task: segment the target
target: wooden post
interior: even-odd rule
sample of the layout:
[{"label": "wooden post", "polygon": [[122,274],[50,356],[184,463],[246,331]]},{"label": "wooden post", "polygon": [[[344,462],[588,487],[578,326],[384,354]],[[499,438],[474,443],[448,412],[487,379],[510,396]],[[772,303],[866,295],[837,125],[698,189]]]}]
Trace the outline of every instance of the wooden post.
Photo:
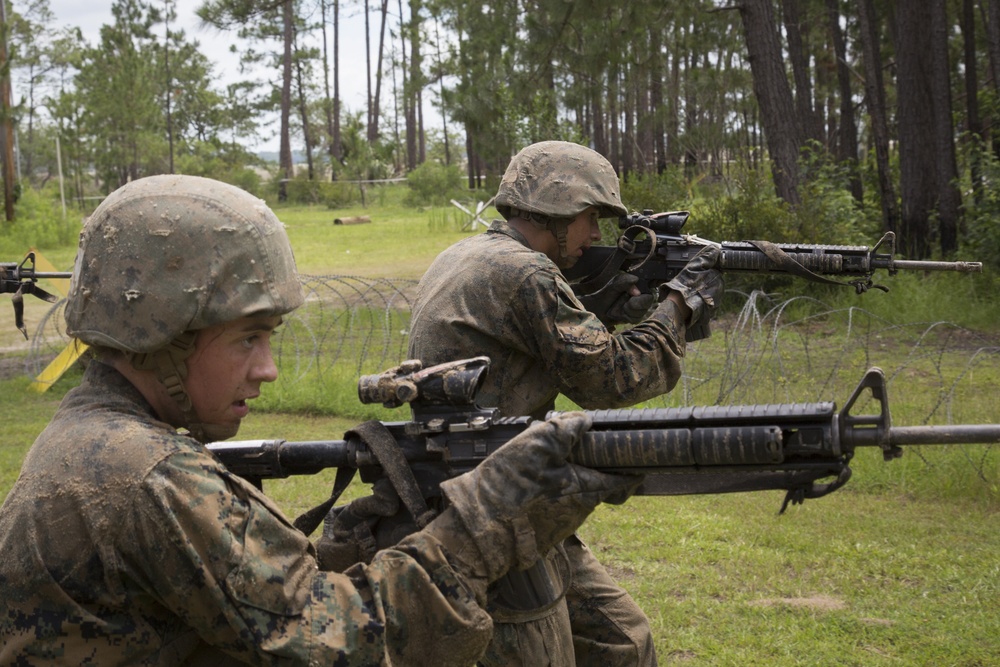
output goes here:
[{"label": "wooden post", "polygon": [[7,222],[12,222],[14,218],[14,177],[13,122],[11,104],[10,66],[7,53],[7,42],[8,26],[6,14],[6,3],[0,0],[0,123],[2,127],[0,134],[0,143],[2,143],[2,152],[5,214]]}]

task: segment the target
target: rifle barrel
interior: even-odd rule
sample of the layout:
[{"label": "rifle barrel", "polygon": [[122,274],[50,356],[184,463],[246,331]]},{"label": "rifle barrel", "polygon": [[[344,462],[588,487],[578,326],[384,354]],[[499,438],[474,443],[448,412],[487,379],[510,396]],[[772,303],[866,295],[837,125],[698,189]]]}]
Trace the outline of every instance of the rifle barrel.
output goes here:
[{"label": "rifle barrel", "polygon": [[242,441],[224,441],[211,443],[208,447],[233,473],[245,477],[268,479],[284,478],[293,475],[315,474],[326,468],[354,467],[351,449],[345,440],[287,442],[283,440],[246,440]]},{"label": "rifle barrel", "polygon": [[72,272],[32,272],[23,278],[38,279],[72,279]]},{"label": "rifle barrel", "polygon": [[[893,269],[925,271],[951,271],[963,273],[982,273],[982,262],[956,261],[952,262],[934,261],[910,260],[895,260],[891,263]],[[887,262],[885,266],[879,266],[880,262],[876,261],[876,268],[889,268]]]},{"label": "rifle barrel", "polygon": [[[1000,424],[976,424],[972,425],[946,425],[890,427],[888,435],[888,444],[893,446],[914,445],[983,444],[1000,443]],[[853,428],[844,434],[845,445],[855,447],[880,446],[878,429],[873,428]]]}]

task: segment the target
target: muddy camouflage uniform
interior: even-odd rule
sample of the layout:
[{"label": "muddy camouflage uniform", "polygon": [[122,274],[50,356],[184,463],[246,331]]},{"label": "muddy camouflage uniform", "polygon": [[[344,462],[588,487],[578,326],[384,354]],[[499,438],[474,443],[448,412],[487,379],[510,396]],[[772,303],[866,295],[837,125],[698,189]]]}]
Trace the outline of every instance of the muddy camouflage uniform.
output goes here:
[{"label": "muddy camouflage uniform", "polygon": [[[476,401],[482,406],[498,407],[502,415],[543,417],[561,392],[586,409],[623,407],[669,392],[681,376],[681,362],[685,349],[685,325],[678,306],[665,299],[646,320],[621,333],[611,334],[596,316],[585,310],[553,261],[530,247],[526,238],[505,221],[494,221],[487,232],[462,240],[440,254],[422,278],[413,310],[408,356],[429,364],[486,354],[493,362]],[[574,535],[563,544],[571,569],[571,583],[564,602],[542,613],[524,615],[515,623],[499,623],[482,665],[654,665],[656,661],[648,620],[626,591],[620,588],[583,543]],[[546,141],[521,153],[535,150],[536,164],[545,163],[549,169],[512,175],[515,159],[503,179],[520,178],[530,181],[521,208],[530,208],[532,197],[547,197],[570,210],[573,215],[587,206],[614,202],[624,212],[617,194],[617,178],[606,160],[587,148]],[[578,172],[596,164],[615,180],[600,192],[607,179],[593,180]],[[510,618],[493,607],[494,619]],[[564,158],[553,161],[540,151]]]},{"label": "muddy camouflage uniform", "polygon": [[[288,241],[280,222],[261,201],[232,186],[196,177],[162,176],[137,180],[107,197],[85,226],[66,310],[67,332],[98,348],[80,386],[69,391],[51,423],[28,452],[19,477],[0,510],[0,665],[139,665],[302,664],[329,665],[473,665],[491,638],[492,621],[485,611],[487,583],[503,576],[511,566],[524,568],[572,533],[597,504],[610,497],[621,503],[637,481],[567,464],[571,449],[591,423],[587,414],[574,413],[530,427],[470,472],[441,484],[451,506],[424,529],[341,574],[319,571],[314,547],[262,493],[227,471],[202,443],[231,424],[198,422],[199,409],[183,382],[189,371],[187,359],[199,345],[193,331],[252,317],[274,318],[295,309],[303,299]],[[238,360],[233,366],[234,377],[251,378]],[[171,425],[159,419],[174,405]]]},{"label": "muddy camouflage uniform", "polygon": [[68,393],[54,418],[29,451],[19,477],[0,512],[0,664],[155,665],[248,663],[253,664],[470,664],[490,638],[490,619],[476,602],[486,586],[454,571],[439,540],[424,531],[377,555],[372,564],[341,574],[319,572],[313,546],[263,494],[227,471],[203,445],[214,426],[198,424],[182,383],[192,339],[185,333],[255,314],[282,315],[302,304],[302,292],[284,228],[263,202],[232,186],[190,176],[159,176],[137,180],[109,195],[84,227],[66,311],[67,331],[90,344],[133,356],[132,366],[153,370],[188,417],[192,438],[159,420],[152,406],[121,372],[97,360],[91,361],[81,385]]},{"label": "muddy camouflage uniform", "polygon": [[318,571],[312,545],[263,494],[224,468],[200,443],[157,420],[150,406],[123,376],[100,362],[92,361],[81,385],[68,393],[51,424],[35,442],[0,513],[0,664],[90,665],[271,664],[372,665],[385,664],[460,665],[472,663],[490,637],[490,618],[477,604],[473,589],[450,567],[440,544],[423,531],[378,554],[371,564],[339,574]]},{"label": "muddy camouflage uniform", "polygon": [[499,408],[502,415],[543,417],[553,407],[556,396],[561,392],[585,409],[621,408],[669,392],[681,377],[685,327],[676,305],[666,300],[644,322],[612,335],[596,316],[584,309],[556,265],[544,254],[531,249],[522,235],[503,220],[496,220],[485,233],[464,239],[442,252],[422,278],[412,311],[409,356],[429,364],[486,354],[491,360],[490,370],[478,394],[479,405]]},{"label": "muddy camouflage uniform", "polygon": [[[531,415],[542,419],[560,391],[585,408],[607,408],[629,405],[669,391],[681,376],[680,360],[684,350],[684,326],[673,303],[665,301],[648,320],[622,333],[611,335],[597,317],[583,309],[557,267],[545,255],[528,247],[523,236],[503,221],[494,221],[488,232],[463,240],[440,254],[421,281],[412,316],[409,356],[429,364],[486,354],[493,362],[477,397],[479,405],[497,407],[504,416]],[[572,583],[566,597],[568,607],[557,606],[531,623],[499,624],[483,665],[655,665],[648,620],[626,591],[618,587],[585,545],[575,536],[563,544],[572,567]],[[572,624],[572,640],[566,636]]]}]

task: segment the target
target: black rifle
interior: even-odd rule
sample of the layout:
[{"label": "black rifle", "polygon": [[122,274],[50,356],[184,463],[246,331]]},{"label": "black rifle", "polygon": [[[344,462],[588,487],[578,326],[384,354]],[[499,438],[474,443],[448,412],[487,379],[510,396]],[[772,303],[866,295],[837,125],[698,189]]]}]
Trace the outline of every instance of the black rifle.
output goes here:
[{"label": "black rifle", "polygon": [[[724,272],[761,273],[785,273],[816,282],[853,287],[859,295],[873,288],[888,292],[888,287],[874,283],[872,277],[877,270],[886,270],[891,276],[901,270],[982,273],[982,262],[951,262],[904,260],[895,259],[895,233],[887,232],[874,247],[774,243],[767,241],[714,242],[681,232],[689,216],[687,211],[656,213],[647,210],[619,218],[620,237],[616,246],[591,246],[572,268],[563,271],[578,296],[590,295],[605,285],[621,270],[639,278],[637,285],[639,292],[656,294],[660,285],[669,281],[706,245],[717,245],[722,251],[717,267]],[[707,337],[708,331],[690,332],[689,340]],[[826,277],[832,275],[849,277],[845,282]]]},{"label": "black rifle", "polygon": [[[851,460],[857,447],[880,447],[886,461],[900,457],[902,445],[1000,443],[1000,424],[891,427],[884,373],[871,367],[841,410],[833,402],[589,411],[593,424],[571,456],[573,462],[600,470],[646,475],[637,495],[711,494],[776,489],[787,491],[781,511],[790,503],[821,497],[843,486],[849,480]],[[414,518],[440,496],[439,482],[471,469],[534,421],[529,417],[498,417],[496,409],[476,406],[475,397],[490,361],[485,356],[421,369],[418,361],[409,362],[381,374],[361,377],[358,394],[363,403],[381,403],[389,407],[410,404],[413,419],[407,422],[369,422],[348,433],[344,440],[294,442],[275,440],[217,442],[208,446],[230,471],[260,485],[261,480],[316,473],[326,468],[340,468],[333,497],[321,514],[331,506],[357,469],[368,484],[388,476]],[[853,415],[852,408],[866,389],[878,403],[879,413],[871,415]]]},{"label": "black rifle", "polygon": [[20,263],[0,263],[0,293],[13,293],[12,301],[15,314],[15,324],[27,340],[28,336],[23,320],[23,295],[30,294],[51,303],[59,301],[56,297],[40,287],[36,282],[40,279],[69,279],[73,275],[69,272],[39,272],[35,270],[35,255],[30,251]]}]

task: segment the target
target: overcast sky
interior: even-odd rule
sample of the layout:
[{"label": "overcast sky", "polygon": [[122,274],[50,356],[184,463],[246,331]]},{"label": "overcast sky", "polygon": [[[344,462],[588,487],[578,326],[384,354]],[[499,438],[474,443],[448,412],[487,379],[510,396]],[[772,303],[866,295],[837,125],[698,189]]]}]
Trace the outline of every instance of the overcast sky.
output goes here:
[{"label": "overcast sky", "polygon": [[[364,17],[358,10],[341,8],[340,64],[341,68],[340,88],[344,106],[349,111],[363,110],[365,102]],[[213,63],[214,75],[221,85],[238,79],[238,58],[228,50],[236,40],[234,32],[220,32],[210,27],[203,27],[194,11],[204,0],[176,0],[177,23],[171,29],[184,29],[188,41],[198,41],[201,52]],[[112,0],[48,0],[55,19],[54,24],[57,28],[75,26],[81,29],[86,40],[92,45],[98,44],[100,27],[113,21],[111,12]],[[261,136],[257,145],[249,148],[256,150],[278,150],[277,137]],[[276,134],[277,128],[263,130],[270,134]],[[332,49],[332,32],[327,35]],[[357,54],[355,63],[350,54]]]}]

